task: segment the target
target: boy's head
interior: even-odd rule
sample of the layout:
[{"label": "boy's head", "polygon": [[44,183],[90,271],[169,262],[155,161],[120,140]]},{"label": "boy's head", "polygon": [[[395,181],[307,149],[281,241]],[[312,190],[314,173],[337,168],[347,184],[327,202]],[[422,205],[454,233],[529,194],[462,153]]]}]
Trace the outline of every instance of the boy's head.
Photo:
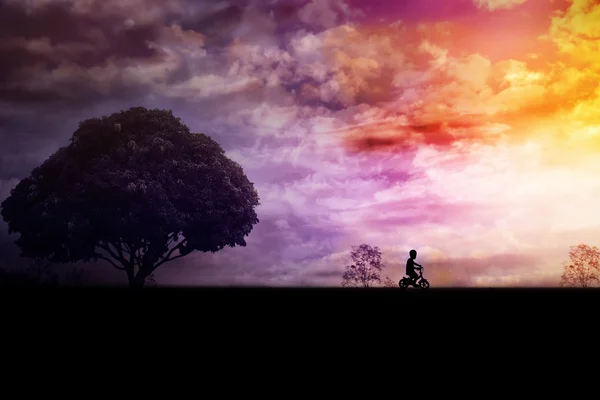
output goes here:
[{"label": "boy's head", "polygon": [[410,256],[410,258],[415,259],[417,257],[417,253],[416,250],[412,249],[414,250],[410,250],[409,254]]}]

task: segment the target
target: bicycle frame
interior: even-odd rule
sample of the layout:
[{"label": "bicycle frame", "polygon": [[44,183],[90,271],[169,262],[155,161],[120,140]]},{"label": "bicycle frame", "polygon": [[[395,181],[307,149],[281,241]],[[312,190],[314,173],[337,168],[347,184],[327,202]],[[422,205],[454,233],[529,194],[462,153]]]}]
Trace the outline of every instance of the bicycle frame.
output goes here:
[{"label": "bicycle frame", "polygon": [[415,285],[419,280],[423,279],[423,267],[418,267],[420,268],[416,268],[416,269],[419,273],[418,277],[414,279]]}]

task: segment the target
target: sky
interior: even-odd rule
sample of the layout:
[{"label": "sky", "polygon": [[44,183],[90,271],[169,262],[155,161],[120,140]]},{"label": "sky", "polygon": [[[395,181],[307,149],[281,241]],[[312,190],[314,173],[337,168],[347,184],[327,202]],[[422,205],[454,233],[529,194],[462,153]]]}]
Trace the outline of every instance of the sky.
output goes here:
[{"label": "sky", "polygon": [[[107,115],[135,106],[172,110],[192,131],[205,133],[222,145],[228,157],[239,162],[258,191],[262,204],[256,209],[260,220],[247,239],[247,247],[226,248],[216,254],[194,253],[161,267],[154,276],[163,285],[339,286],[352,246],[364,243],[381,248],[387,274],[396,281],[402,277],[409,250],[414,248],[432,286],[557,286],[570,246],[580,244],[599,245],[600,215],[597,206],[600,190],[600,9],[599,0],[345,0],[194,1],[190,0],[0,0],[0,201],[8,196],[12,187],[68,141],[82,119]],[[3,220],[0,224],[0,253],[5,265],[21,265],[13,240]],[[88,275],[99,282],[126,282],[124,274],[103,263],[85,265]]]}]

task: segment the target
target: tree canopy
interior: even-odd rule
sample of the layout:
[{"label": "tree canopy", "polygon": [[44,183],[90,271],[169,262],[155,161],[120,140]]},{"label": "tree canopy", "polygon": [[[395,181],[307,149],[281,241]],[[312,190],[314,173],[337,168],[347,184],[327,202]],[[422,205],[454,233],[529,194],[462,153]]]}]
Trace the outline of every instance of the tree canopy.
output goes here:
[{"label": "tree canopy", "polygon": [[25,257],[41,258],[60,263],[101,259],[126,272],[130,286],[141,287],[148,276],[164,263],[186,255],[193,251],[216,252],[227,246],[246,246],[245,238],[259,221],[254,208],[259,205],[259,196],[240,165],[227,157],[219,144],[203,133],[194,133],[168,110],[136,107],[104,117],[88,119],[80,123],[68,145],[59,149],[25,179],[21,180],[2,204],[1,214],[9,227],[9,233],[20,233],[16,242]]}]

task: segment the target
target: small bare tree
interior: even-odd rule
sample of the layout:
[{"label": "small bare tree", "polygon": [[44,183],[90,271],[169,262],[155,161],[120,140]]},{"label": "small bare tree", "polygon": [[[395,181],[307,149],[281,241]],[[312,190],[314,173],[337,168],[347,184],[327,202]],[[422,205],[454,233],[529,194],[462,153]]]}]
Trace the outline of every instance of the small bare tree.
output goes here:
[{"label": "small bare tree", "polygon": [[582,243],[577,246],[571,246],[569,254],[570,260],[564,267],[564,271],[561,277],[560,286],[565,287],[580,287],[585,288],[597,285],[600,281],[600,249],[594,246],[589,246]]},{"label": "small bare tree", "polygon": [[[364,244],[358,246],[352,246],[351,258],[353,263],[347,266],[343,276],[342,286],[347,287],[362,287],[367,288],[377,286],[382,283],[382,271],[385,266],[382,262],[382,254],[379,248]],[[383,282],[387,286],[392,280],[388,278]]]}]

